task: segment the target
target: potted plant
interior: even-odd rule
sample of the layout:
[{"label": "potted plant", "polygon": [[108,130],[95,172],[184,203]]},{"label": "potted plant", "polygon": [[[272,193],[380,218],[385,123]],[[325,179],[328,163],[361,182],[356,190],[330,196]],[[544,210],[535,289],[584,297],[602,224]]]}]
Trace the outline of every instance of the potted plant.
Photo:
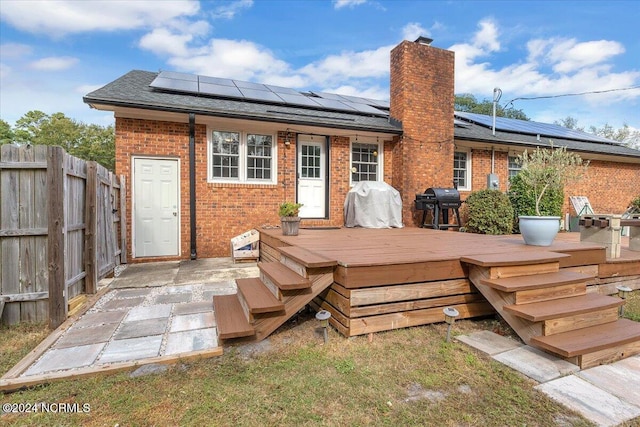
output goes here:
[{"label": "potted plant", "polygon": [[560,228],[560,212],[547,213],[541,210],[542,201],[545,196],[552,193],[562,194],[566,184],[579,179],[583,176],[588,163],[583,161],[577,153],[568,152],[565,147],[554,148],[552,144],[550,149],[538,147],[530,153],[526,151],[518,157],[518,161],[521,165],[520,179],[524,187],[532,194],[535,206],[535,215],[522,215],[518,217],[520,231],[526,244],[541,246],[547,246],[551,245]]},{"label": "potted plant", "polygon": [[281,204],[280,203],[278,212],[281,220],[281,224],[284,236],[294,236],[298,235],[300,221],[299,212],[300,209],[303,205],[299,203],[295,203],[286,201]]}]

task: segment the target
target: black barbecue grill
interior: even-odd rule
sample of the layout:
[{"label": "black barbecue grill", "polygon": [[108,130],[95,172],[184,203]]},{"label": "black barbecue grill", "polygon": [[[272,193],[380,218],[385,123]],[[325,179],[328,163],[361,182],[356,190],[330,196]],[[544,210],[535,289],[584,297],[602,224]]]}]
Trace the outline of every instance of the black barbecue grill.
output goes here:
[{"label": "black barbecue grill", "polygon": [[[438,229],[459,228],[461,223],[460,219],[459,210],[461,204],[460,195],[457,189],[453,188],[427,188],[423,194],[416,194],[415,203],[416,210],[424,210],[421,225],[421,227],[430,227],[434,229]],[[454,212],[457,220],[456,224],[449,224],[449,212],[450,208]],[[425,222],[428,211],[433,211],[432,214],[433,219],[431,224],[426,224]],[[442,222],[439,221],[442,216]]]}]

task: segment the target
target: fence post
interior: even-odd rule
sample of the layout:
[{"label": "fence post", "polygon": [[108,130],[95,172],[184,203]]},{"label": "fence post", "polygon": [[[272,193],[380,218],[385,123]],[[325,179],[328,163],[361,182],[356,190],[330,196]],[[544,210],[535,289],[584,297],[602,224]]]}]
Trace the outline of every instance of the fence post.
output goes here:
[{"label": "fence post", "polygon": [[47,184],[49,196],[48,217],[48,267],[49,277],[48,281],[49,303],[49,328],[55,329],[66,320],[67,315],[65,261],[65,248],[64,183],[65,176],[63,167],[64,151],[61,147],[50,146],[47,150]]},{"label": "fence post", "polygon": [[87,175],[85,191],[86,202],[85,207],[85,245],[84,268],[86,273],[85,280],[85,288],[87,294],[95,294],[97,290],[98,272],[99,267],[97,257],[97,192],[98,188],[97,169],[97,165],[95,161],[89,161],[87,164]]}]

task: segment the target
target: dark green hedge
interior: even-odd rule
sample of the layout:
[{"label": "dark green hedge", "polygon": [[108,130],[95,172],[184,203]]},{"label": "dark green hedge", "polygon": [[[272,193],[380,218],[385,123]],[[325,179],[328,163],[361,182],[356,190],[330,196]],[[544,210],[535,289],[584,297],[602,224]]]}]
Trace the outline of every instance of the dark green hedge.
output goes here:
[{"label": "dark green hedge", "polygon": [[472,193],[466,198],[464,210],[467,220],[465,225],[468,232],[483,234],[490,234],[494,235],[509,234],[512,232],[514,215],[513,208],[507,195],[497,190],[484,189]]}]

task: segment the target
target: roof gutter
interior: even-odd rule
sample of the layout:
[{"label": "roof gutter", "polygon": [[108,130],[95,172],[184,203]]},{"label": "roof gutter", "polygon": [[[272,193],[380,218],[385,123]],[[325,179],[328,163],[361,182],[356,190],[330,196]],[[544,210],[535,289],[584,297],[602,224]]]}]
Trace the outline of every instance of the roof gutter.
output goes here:
[{"label": "roof gutter", "polygon": [[195,113],[189,113],[189,181],[190,203],[190,256],[191,260],[197,259],[196,242],[196,187],[196,173],[195,169],[196,165],[195,156]]}]

